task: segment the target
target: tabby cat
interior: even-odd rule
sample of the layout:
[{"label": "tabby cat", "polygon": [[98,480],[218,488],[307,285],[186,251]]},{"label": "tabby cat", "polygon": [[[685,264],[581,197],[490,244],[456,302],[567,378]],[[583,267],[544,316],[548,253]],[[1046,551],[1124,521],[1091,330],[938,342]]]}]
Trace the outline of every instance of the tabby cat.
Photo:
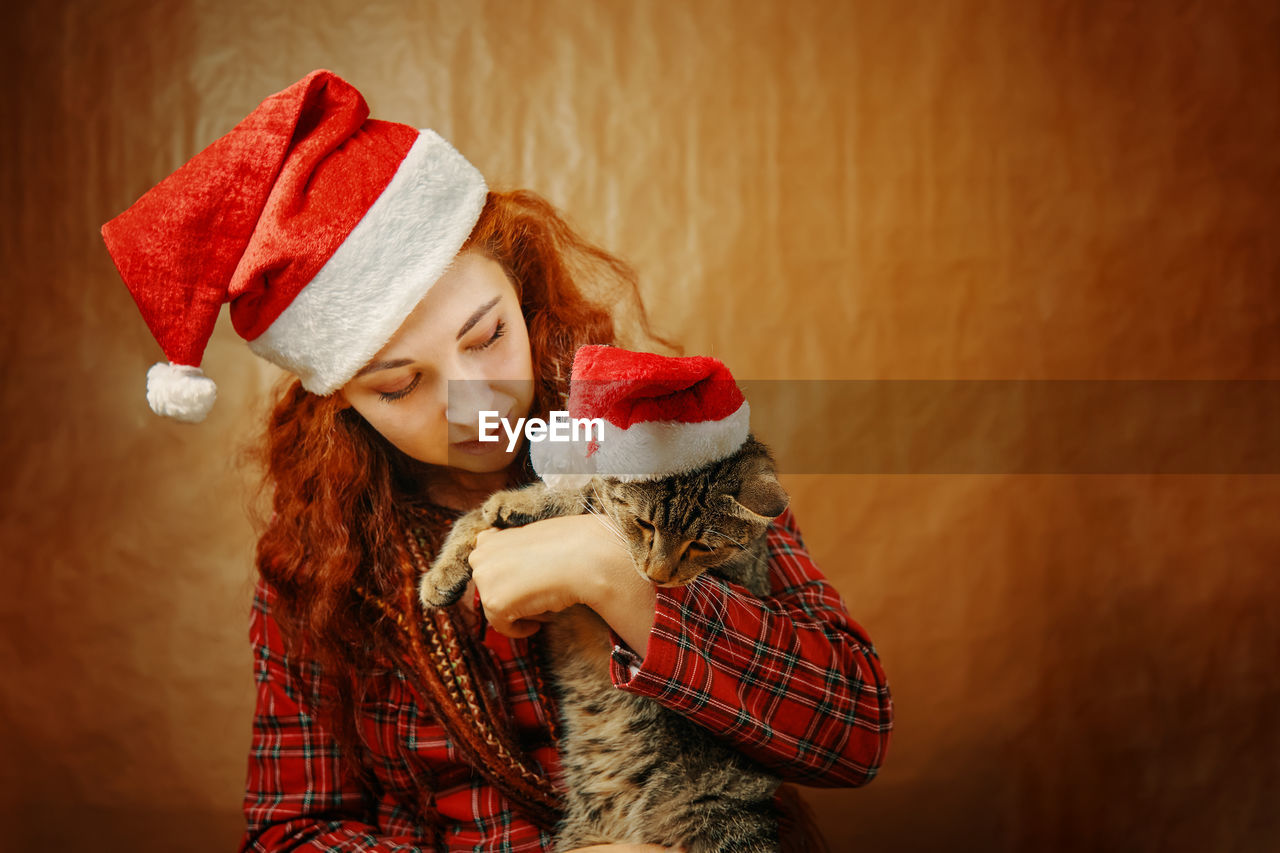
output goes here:
[{"label": "tabby cat", "polygon": [[[610,676],[610,638],[606,624],[591,610],[578,604],[544,627],[547,666],[559,703],[562,763],[568,789],[565,816],[556,836],[558,851],[607,842],[649,843],[682,848],[691,853],[777,851],[778,819],[771,800],[781,780],[717,739],[708,730],[652,700],[614,688]],[[766,446],[750,436],[737,452],[694,471],[660,479],[626,482],[597,476],[582,489],[558,490],[541,483],[495,494],[480,508],[459,518],[421,582],[420,593],[426,607],[442,606],[458,600],[470,577],[468,558],[478,533],[489,527],[510,528],[542,519],[590,512],[599,514],[626,539],[638,570],[661,587],[683,586],[708,571],[762,596],[770,592],[765,545],[766,526],[785,509],[788,499],[776,478],[773,460]]]}]

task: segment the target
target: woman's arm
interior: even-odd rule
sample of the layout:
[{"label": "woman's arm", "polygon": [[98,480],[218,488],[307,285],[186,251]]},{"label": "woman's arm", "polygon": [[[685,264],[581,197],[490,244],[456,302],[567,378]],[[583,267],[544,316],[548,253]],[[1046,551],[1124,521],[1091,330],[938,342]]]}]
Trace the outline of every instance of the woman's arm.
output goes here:
[{"label": "woman's arm", "polygon": [[706,576],[681,589],[658,589],[655,618],[642,658],[620,642],[615,645],[612,672],[617,687],[652,698],[728,738],[736,747],[788,780],[819,786],[857,786],[872,780],[883,761],[892,728],[892,701],[880,661],[866,632],[851,619],[842,599],[806,553],[789,509],[769,527],[768,538],[772,595],[762,601],[724,580]]},{"label": "woman's arm", "polygon": [[[785,779],[818,786],[857,786],[873,779],[885,755],[892,722],[892,702],[878,657],[864,630],[851,619],[841,598],[806,553],[789,509],[768,528],[768,546],[772,595],[762,600],[723,580],[706,575],[680,589],[661,589],[639,580],[627,551],[597,518],[590,515],[548,519],[522,527],[481,532],[470,558],[474,581],[492,627],[511,636],[527,636],[537,630],[539,618],[578,603],[594,608],[611,627],[615,644],[611,675],[619,688],[651,697],[716,732]],[[643,660],[632,649],[644,649]]]},{"label": "woman's arm", "polygon": [[244,804],[247,828],[239,850],[263,852],[279,850],[354,851],[416,853],[436,847],[424,847],[419,839],[380,835],[372,824],[368,800],[362,789],[344,782],[340,753],[331,732],[299,706],[299,688],[286,668],[279,630],[269,611],[269,596],[260,582],[256,593],[250,623],[250,636],[254,653],[257,695]]}]

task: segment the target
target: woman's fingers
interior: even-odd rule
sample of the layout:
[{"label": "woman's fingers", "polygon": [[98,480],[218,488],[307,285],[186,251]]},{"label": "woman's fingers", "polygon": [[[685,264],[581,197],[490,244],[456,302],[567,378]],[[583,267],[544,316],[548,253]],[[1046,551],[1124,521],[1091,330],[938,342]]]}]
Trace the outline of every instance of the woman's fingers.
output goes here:
[{"label": "woman's fingers", "polygon": [[532,636],[541,628],[542,623],[534,620],[522,619],[500,625],[495,620],[490,618],[490,624],[500,633],[513,639],[522,639]]},{"label": "woman's fingers", "polygon": [[626,546],[593,515],[581,515],[551,518],[515,528],[486,530],[479,533],[469,558],[473,580],[492,628],[510,637],[525,637],[537,631],[537,623],[576,604],[586,604],[602,616],[628,642],[636,642],[642,649],[653,621],[655,595],[652,585],[639,578]]}]

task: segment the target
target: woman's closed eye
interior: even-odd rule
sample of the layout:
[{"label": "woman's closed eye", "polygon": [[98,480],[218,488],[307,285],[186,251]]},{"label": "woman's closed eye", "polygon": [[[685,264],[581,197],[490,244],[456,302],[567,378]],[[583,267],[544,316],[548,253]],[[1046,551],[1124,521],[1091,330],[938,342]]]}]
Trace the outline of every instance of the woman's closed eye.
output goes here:
[{"label": "woman's closed eye", "polygon": [[498,320],[492,332],[481,342],[468,347],[469,350],[475,352],[482,351],[494,345],[506,332],[506,323],[502,320]]},{"label": "woman's closed eye", "polygon": [[379,396],[383,401],[392,402],[400,399],[406,396],[416,388],[421,379],[421,373],[416,373],[411,381],[408,385],[401,389],[389,392],[385,391],[378,391]]}]

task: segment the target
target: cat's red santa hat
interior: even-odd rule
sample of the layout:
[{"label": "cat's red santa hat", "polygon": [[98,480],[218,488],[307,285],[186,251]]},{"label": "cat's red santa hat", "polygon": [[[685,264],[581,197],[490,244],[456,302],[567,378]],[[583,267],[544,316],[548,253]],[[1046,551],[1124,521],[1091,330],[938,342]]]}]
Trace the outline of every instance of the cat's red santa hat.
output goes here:
[{"label": "cat's red santa hat", "polygon": [[598,345],[581,346],[574,356],[567,412],[572,419],[600,419],[605,427],[598,439],[570,441],[544,440],[530,444],[531,464],[542,479],[554,486],[578,486],[594,474],[629,481],[657,479],[695,470],[733,453],[746,441],[749,431],[749,405],[729,370],[719,361],[707,356],[670,357]]}]

